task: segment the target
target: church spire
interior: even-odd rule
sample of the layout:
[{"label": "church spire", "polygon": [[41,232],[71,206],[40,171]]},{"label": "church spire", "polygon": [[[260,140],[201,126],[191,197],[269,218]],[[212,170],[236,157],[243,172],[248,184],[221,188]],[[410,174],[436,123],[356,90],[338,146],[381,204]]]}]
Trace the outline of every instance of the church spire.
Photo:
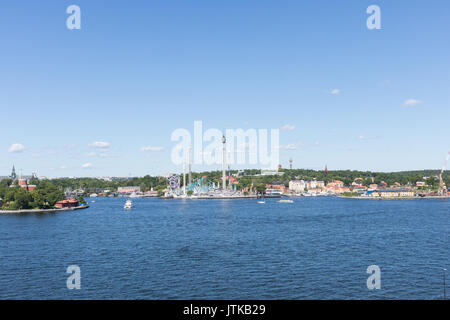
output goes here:
[{"label": "church spire", "polygon": [[15,180],[17,178],[14,165],[13,166],[10,178],[13,180]]}]

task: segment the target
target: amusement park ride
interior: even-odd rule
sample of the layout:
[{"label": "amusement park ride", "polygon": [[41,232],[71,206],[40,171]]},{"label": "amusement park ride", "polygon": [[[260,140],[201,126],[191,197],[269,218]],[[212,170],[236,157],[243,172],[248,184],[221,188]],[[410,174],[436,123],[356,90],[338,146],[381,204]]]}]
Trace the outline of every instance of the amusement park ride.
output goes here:
[{"label": "amusement park ride", "polygon": [[190,148],[189,147],[188,160],[188,175],[189,179],[186,184],[186,164],[183,165],[183,187],[181,184],[181,175],[170,175],[166,178],[167,182],[167,190],[166,197],[186,197],[188,193],[192,193],[194,197],[198,196],[221,197],[225,196],[230,197],[240,196],[240,193],[235,188],[232,188],[230,184],[227,187],[226,164],[226,139],[224,135],[222,139],[223,149],[222,178],[222,186],[219,181],[216,183],[204,177],[192,181],[191,164],[190,160],[191,156]]}]

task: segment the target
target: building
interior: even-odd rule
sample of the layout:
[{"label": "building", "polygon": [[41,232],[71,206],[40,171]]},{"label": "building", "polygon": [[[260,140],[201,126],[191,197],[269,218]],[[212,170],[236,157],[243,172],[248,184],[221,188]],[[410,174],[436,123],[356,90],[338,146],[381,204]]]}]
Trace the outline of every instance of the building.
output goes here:
[{"label": "building", "polygon": [[78,200],[74,199],[68,199],[66,200],[58,201],[55,205],[55,207],[60,208],[69,208],[78,207],[79,205],[79,204]]},{"label": "building", "polygon": [[358,193],[360,194],[364,194],[367,190],[368,188],[364,186],[361,186],[357,185],[352,187],[352,192]]},{"label": "building", "polygon": [[344,182],[339,180],[333,180],[327,184],[327,187],[331,187],[342,188],[344,187]]},{"label": "building", "polygon": [[270,189],[266,189],[265,193],[267,194],[265,195],[272,196],[280,196],[284,193],[281,190],[277,189],[268,188]]},{"label": "building", "polygon": [[126,195],[124,194],[140,193],[141,191],[141,190],[139,186],[129,186],[125,187],[118,187],[117,191],[119,194]]},{"label": "building", "polygon": [[390,188],[390,189],[394,189],[402,187],[400,186],[402,185],[398,182],[393,182],[395,183],[391,185]]},{"label": "building", "polygon": [[305,191],[306,185],[306,184],[304,180],[292,180],[294,181],[289,181],[289,189],[291,192],[300,193]]},{"label": "building", "polygon": [[375,198],[391,198],[410,197],[414,197],[415,193],[412,191],[408,189],[402,188],[398,189],[378,189],[367,193],[370,195]]},{"label": "building", "polygon": [[308,190],[315,189],[320,189],[325,187],[325,182],[323,181],[312,180],[308,180],[306,185]]},{"label": "building", "polygon": [[352,181],[352,186],[362,186],[363,184],[363,179],[361,178],[355,178],[353,182]]},{"label": "building", "polygon": [[332,180],[332,181],[328,183],[325,187],[326,191],[330,193],[337,194],[341,194],[345,192],[349,192],[351,191],[349,187],[344,187],[344,182],[339,180]]},{"label": "building", "polygon": [[36,185],[30,185],[28,184],[28,180],[25,178],[19,177],[18,181],[18,185],[22,188],[28,191],[33,191],[36,187]]},{"label": "building", "polygon": [[425,187],[426,186],[426,182],[422,181],[417,181],[416,184],[417,187]]},{"label": "building", "polygon": [[275,196],[281,195],[286,192],[286,188],[287,189],[284,185],[274,185],[266,184],[266,193],[267,195],[271,195]]}]

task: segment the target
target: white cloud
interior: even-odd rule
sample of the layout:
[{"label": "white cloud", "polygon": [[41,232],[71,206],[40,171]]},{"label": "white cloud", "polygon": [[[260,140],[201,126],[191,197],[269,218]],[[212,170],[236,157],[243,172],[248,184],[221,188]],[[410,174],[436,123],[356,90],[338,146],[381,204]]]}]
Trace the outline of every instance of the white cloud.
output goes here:
[{"label": "white cloud", "polygon": [[332,89],[331,91],[330,89],[330,94],[334,95],[338,95],[340,93],[340,89]]},{"label": "white cloud", "polygon": [[419,100],[413,99],[409,99],[405,101],[403,105],[404,106],[414,106],[421,103],[421,101]]},{"label": "white cloud", "polygon": [[19,143],[16,143],[12,144],[8,151],[10,153],[21,153],[25,151],[25,149],[24,145],[23,145]]},{"label": "white cloud", "polygon": [[111,147],[110,143],[102,141],[98,141],[94,142],[88,145],[91,147],[93,147],[99,149],[107,149]]},{"label": "white cloud", "polygon": [[287,124],[283,126],[279,129],[286,131],[291,131],[295,129],[295,126],[293,125]]},{"label": "white cloud", "polygon": [[89,169],[93,167],[92,163],[86,163],[82,165],[81,168],[84,169]]},{"label": "white cloud", "polygon": [[155,151],[161,151],[165,149],[162,147],[154,147],[148,146],[144,146],[139,149],[144,152]]},{"label": "white cloud", "polygon": [[357,137],[359,138],[357,139],[362,140],[373,140],[378,139],[381,137],[379,136],[367,136],[361,135]]}]

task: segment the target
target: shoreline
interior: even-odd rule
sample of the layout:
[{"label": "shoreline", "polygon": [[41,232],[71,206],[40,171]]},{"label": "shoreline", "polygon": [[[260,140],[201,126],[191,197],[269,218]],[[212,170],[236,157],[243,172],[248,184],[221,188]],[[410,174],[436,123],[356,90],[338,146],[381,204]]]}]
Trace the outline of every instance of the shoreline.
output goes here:
[{"label": "shoreline", "polygon": [[3,214],[23,214],[44,213],[54,213],[70,211],[80,210],[89,208],[89,205],[84,205],[86,206],[81,206],[69,208],[53,209],[33,209],[13,210],[0,210],[0,215]]},{"label": "shoreline", "polygon": [[181,197],[183,196],[177,197],[161,197],[161,199],[167,200],[165,199],[184,200],[203,200],[207,199],[211,200],[230,199],[252,199],[273,198],[281,198],[281,196],[268,196],[262,197],[255,195],[252,195],[248,196],[199,196]]},{"label": "shoreline", "polygon": [[450,199],[450,196],[435,196],[415,197],[371,197],[353,196],[349,197],[343,196],[337,196],[338,198],[347,199],[355,199],[374,200],[407,200],[426,199]]}]

